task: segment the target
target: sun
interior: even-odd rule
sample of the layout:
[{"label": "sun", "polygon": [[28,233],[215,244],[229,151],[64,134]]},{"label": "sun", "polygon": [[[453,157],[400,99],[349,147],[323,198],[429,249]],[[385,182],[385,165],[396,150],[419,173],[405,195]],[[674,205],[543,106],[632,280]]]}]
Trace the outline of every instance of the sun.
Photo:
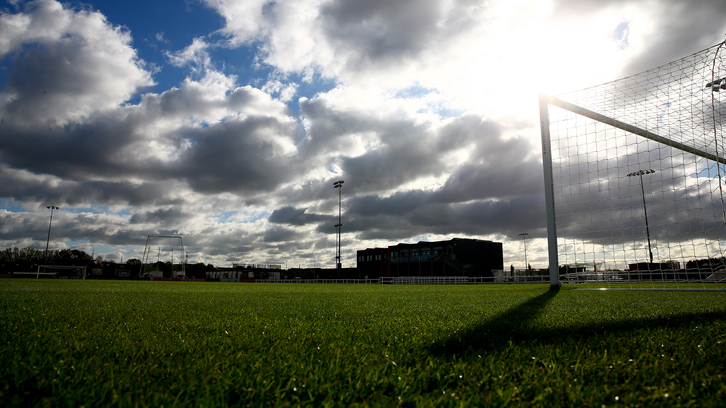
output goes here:
[{"label": "sun", "polygon": [[457,75],[461,82],[456,84],[457,91],[455,97],[461,104],[475,107],[487,116],[497,117],[523,113],[527,116],[536,113],[537,95],[543,93],[555,95],[576,90],[618,78],[622,67],[634,51],[623,44],[623,15],[616,13],[604,13],[586,20],[553,15],[548,2],[524,3],[499,3],[496,16],[491,22],[484,23],[477,36],[472,36]]}]

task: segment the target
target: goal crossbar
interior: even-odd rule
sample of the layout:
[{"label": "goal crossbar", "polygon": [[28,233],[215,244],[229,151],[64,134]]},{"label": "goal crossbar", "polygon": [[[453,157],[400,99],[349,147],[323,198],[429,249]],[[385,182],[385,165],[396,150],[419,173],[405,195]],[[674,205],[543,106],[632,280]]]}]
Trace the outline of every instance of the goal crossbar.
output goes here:
[{"label": "goal crossbar", "polygon": [[540,101],[544,101],[549,104],[609,125],[614,127],[681,150],[722,164],[726,164],[726,159],[670,139],[633,125],[618,120],[552,96],[544,94],[540,94]]},{"label": "goal crossbar", "polygon": [[87,266],[64,265],[37,265],[36,279],[38,279],[41,274],[41,269],[59,269],[78,270],[82,270],[82,279],[86,279]]}]

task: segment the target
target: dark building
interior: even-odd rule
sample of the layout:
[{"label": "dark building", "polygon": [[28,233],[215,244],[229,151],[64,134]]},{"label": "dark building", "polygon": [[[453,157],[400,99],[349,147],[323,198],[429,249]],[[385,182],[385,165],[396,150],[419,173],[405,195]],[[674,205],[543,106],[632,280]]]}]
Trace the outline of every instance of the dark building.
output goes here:
[{"label": "dark building", "polygon": [[503,257],[502,244],[490,241],[460,238],[455,238],[447,241],[421,242],[410,244],[403,243],[385,248],[371,248],[357,251],[357,267],[360,274],[370,278],[408,276],[451,276],[492,277],[495,270],[503,270]]}]

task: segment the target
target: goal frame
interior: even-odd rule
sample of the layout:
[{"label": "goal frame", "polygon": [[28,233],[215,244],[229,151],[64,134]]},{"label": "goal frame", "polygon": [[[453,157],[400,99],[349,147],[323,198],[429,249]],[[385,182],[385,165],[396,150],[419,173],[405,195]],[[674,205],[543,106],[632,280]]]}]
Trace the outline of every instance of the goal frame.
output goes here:
[{"label": "goal frame", "polygon": [[[143,275],[146,271],[146,265],[150,263],[149,260],[151,249],[149,246],[151,240],[155,238],[162,239],[179,239],[179,246],[181,249],[181,254],[179,258],[181,267],[181,277],[185,279],[186,275],[184,257],[186,253],[184,248],[183,241],[183,237],[180,235],[148,235],[146,241],[144,251],[141,262],[142,262],[141,268],[140,275]],[[174,263],[172,258],[172,275],[174,271]],[[172,278],[176,277],[177,276],[172,276]]]},{"label": "goal frame", "polygon": [[[558,246],[555,187],[553,172],[553,147],[551,141],[550,117],[549,106],[551,105],[579,116],[583,116],[592,120],[650,140],[711,161],[717,165],[726,165],[726,158],[719,156],[717,150],[715,155],[694,146],[690,146],[660,135],[653,132],[594,111],[551,95],[540,93],[538,97],[541,133],[542,158],[544,182],[547,229],[549,268],[549,281],[551,289],[558,289],[561,285]],[[717,45],[713,62],[712,79],[706,86],[707,90],[712,83],[724,81],[726,77],[714,80],[716,62],[721,48],[726,42]],[[721,291],[725,289],[700,289]],[[722,84],[721,89],[726,89]],[[718,93],[718,88],[713,91]],[[716,125],[714,116],[714,126]]]},{"label": "goal frame", "polygon": [[50,275],[52,273],[47,273],[41,272],[41,269],[45,270],[48,269],[61,269],[78,270],[82,270],[82,279],[86,279],[87,271],[87,266],[65,265],[38,265],[36,273],[36,279],[38,279],[41,274]]},{"label": "goal frame", "polygon": [[555,211],[554,185],[552,165],[549,113],[549,100],[548,96],[544,94],[539,94],[539,109],[540,117],[542,149],[545,195],[548,248],[550,289],[555,290],[559,289],[561,285],[559,278],[559,263]]}]

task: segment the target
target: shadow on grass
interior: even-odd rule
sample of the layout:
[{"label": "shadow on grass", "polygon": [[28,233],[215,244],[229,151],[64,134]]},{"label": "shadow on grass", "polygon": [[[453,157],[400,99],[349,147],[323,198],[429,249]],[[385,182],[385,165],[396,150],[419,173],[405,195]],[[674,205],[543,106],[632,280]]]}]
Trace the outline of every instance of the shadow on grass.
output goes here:
[{"label": "shadow on grass", "polygon": [[533,326],[532,322],[545,310],[545,306],[560,292],[556,290],[550,290],[504,312],[478,325],[471,327],[440,340],[427,347],[429,354],[446,357],[500,350],[508,347],[510,342],[515,345],[536,344],[554,344],[566,341],[584,341],[594,337],[627,332],[642,329],[669,328],[685,327],[701,322],[726,320],[726,312],[722,311],[715,312],[682,314],[653,318],[620,319],[615,321],[600,321],[593,323],[576,324],[565,327],[544,328],[540,326]]}]

